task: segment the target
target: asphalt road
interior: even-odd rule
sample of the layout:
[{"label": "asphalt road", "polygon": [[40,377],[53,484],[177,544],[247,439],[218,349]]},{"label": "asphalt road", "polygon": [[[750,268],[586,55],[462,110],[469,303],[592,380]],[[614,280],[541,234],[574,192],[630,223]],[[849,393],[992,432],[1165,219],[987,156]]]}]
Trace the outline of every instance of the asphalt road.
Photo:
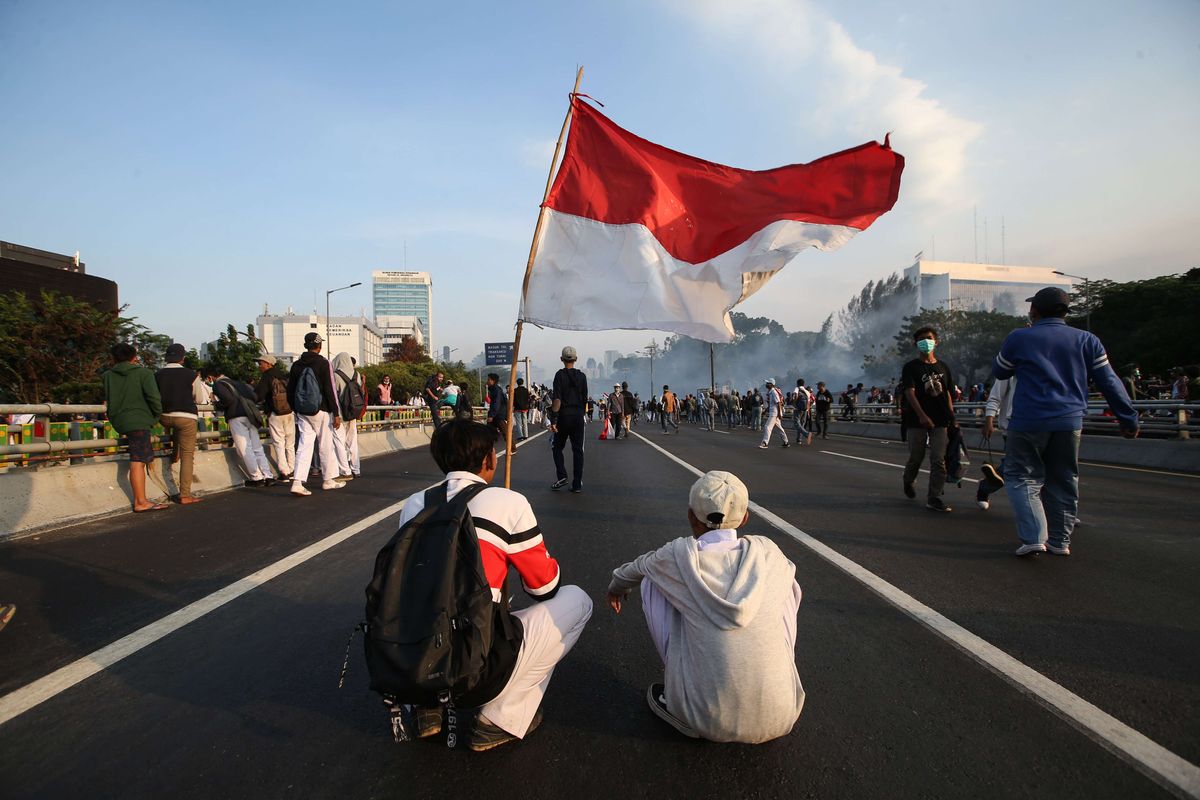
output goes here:
[{"label": "asphalt road", "polygon": [[[447,750],[441,740],[394,745],[377,699],[368,692],[357,640],[346,690],[335,689],[346,637],[360,614],[375,552],[395,530],[395,513],[208,613],[0,725],[0,797],[442,797],[474,792],[493,797],[1167,797],[1167,791],[1063,718],[756,514],[746,531],[772,536],[796,564],[804,596],[799,615],[797,661],[809,699],[792,734],[757,748],[682,739],[645,709],[644,690],[661,669],[634,599],[619,618],[602,604],[610,568],[685,532],[686,494],[694,475],[651,445],[659,445],[697,469],[727,468],[745,480],[756,503],[1186,760],[1200,763],[1200,613],[1197,478],[1085,465],[1082,516],[1069,558],[1016,559],[1012,516],[1001,494],[987,513],[973,507],[974,484],[948,490],[953,514],[933,514],[899,492],[903,445],[834,436],[810,448],[756,450],[750,432],[708,433],[686,427],[681,435],[602,443],[589,436],[584,494],[553,493],[547,436],[529,441],[517,456],[513,487],[528,494],[566,581],[583,586],[597,605],[581,641],[556,672],[544,705],[545,723],[525,741],[484,754]],[[0,600],[19,603],[19,614],[0,635],[0,706],[22,687],[397,502],[441,477],[426,452],[403,452],[367,461],[364,477],[340,491],[294,500],[283,488],[232,492],[160,514],[125,516],[0,545]]]}]

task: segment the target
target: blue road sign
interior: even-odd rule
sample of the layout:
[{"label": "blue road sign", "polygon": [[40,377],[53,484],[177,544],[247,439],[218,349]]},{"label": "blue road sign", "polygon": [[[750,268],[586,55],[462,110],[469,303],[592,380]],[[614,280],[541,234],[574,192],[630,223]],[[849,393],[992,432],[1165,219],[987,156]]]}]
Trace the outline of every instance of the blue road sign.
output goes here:
[{"label": "blue road sign", "polygon": [[514,347],[514,342],[500,342],[498,343],[485,343],[485,366],[512,365],[513,361]]}]

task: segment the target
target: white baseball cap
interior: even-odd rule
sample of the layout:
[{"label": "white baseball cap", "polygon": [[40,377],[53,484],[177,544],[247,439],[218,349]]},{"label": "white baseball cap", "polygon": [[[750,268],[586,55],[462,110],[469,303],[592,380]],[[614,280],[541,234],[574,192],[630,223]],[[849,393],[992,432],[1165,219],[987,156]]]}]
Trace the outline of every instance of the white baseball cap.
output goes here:
[{"label": "white baseball cap", "polygon": [[712,529],[735,528],[741,525],[748,509],[748,490],[744,483],[730,472],[713,470],[708,472],[693,484],[689,493],[689,507],[698,519]]}]

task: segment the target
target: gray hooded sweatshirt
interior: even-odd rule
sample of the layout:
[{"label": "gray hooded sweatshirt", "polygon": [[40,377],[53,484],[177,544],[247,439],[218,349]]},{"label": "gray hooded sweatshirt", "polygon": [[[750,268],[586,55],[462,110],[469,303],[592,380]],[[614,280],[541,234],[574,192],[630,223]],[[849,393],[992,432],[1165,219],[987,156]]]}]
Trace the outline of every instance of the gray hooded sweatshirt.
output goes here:
[{"label": "gray hooded sweatshirt", "polygon": [[707,740],[757,743],[788,734],[801,713],[805,697],[780,610],[786,607],[793,592],[795,568],[773,541],[762,536],[741,536],[742,547],[735,550],[700,550],[694,537],[679,538],[614,570],[609,592],[625,595],[646,578],[652,581],[676,611],[672,616],[664,681],[667,709]]}]

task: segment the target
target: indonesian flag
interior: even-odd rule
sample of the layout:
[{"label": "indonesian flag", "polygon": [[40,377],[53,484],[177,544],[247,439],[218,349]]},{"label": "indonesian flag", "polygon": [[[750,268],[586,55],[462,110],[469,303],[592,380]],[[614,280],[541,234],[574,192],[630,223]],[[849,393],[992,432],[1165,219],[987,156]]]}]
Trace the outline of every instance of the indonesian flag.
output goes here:
[{"label": "indonesian flag", "polygon": [[646,329],[670,331],[711,342],[728,342],[734,337],[728,311],[760,289],[774,274],[803,249],[835,250],[895,205],[904,159],[885,144],[871,142],[812,162],[757,172],[725,166],[676,152],[627,132],[577,97],[572,98],[573,120],[563,161],[545,205],[546,216],[520,318],[541,326],[573,330]]}]

